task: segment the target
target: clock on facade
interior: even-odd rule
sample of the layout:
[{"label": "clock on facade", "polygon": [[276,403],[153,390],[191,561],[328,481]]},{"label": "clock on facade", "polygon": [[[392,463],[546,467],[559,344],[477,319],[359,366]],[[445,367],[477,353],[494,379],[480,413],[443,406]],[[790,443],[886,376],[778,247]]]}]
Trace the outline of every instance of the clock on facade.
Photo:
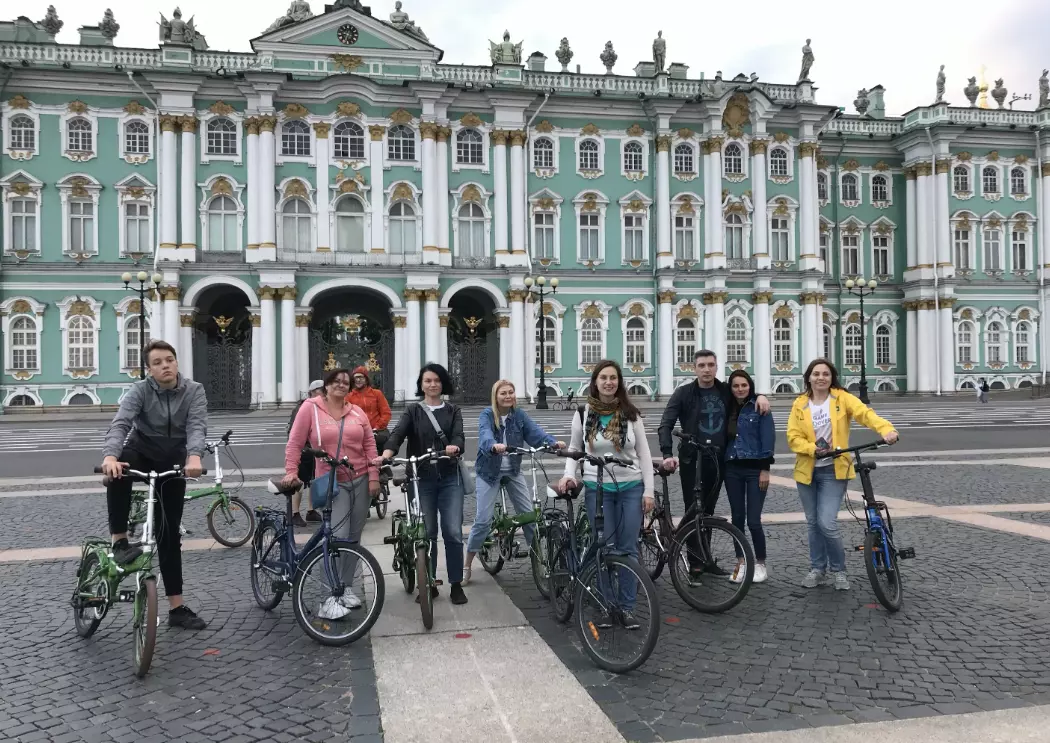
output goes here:
[{"label": "clock on facade", "polygon": [[353,24],[345,24],[337,29],[337,37],[340,42],[347,45],[353,45],[358,41],[359,35],[358,29]]}]

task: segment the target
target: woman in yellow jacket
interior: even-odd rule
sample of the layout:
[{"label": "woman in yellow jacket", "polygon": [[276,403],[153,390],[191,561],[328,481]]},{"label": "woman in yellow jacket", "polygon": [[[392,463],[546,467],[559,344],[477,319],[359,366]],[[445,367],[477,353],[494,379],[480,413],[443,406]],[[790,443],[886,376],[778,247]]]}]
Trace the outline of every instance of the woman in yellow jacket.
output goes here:
[{"label": "woman in yellow jacket", "polygon": [[838,527],[837,518],[846,492],[848,480],[855,476],[851,455],[828,456],[835,448],[848,448],[850,423],[854,420],[880,434],[887,443],[895,443],[899,436],[892,425],[840,386],[837,371],[832,363],[825,359],[817,359],[810,363],[804,375],[805,393],[797,398],[793,405],[788,422],[787,437],[791,450],[796,453],[794,477],[807,522],[811,569],[802,582],[803,587],[814,588],[824,583],[828,569],[834,575],[833,582],[835,590],[849,590],[844,550]]}]

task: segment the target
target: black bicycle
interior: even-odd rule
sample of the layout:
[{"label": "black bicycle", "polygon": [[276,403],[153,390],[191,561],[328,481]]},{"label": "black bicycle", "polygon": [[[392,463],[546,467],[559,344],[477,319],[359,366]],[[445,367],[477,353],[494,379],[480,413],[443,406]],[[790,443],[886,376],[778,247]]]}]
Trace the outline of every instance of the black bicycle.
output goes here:
[{"label": "black bicycle", "polygon": [[[660,611],[655,587],[649,576],[634,558],[617,552],[606,542],[602,498],[595,497],[594,540],[580,556],[574,524],[572,502],[582,490],[577,488],[555,496],[566,501],[567,510],[548,524],[549,545],[548,592],[554,618],[564,624],[575,614],[577,631],[585,651],[600,668],[616,673],[625,673],[638,667],[649,658],[658,640]],[[575,451],[557,454],[592,464],[597,470],[596,493],[601,494],[605,467],[612,464],[633,468],[631,461],[608,455],[602,458]],[[622,524],[616,523],[611,533],[615,534]]]},{"label": "black bicycle", "polygon": [[[683,600],[697,610],[706,613],[722,613],[739,604],[747,594],[752,583],[756,561],[752,550],[743,533],[723,517],[702,514],[703,502],[699,473],[696,499],[675,528],[670,507],[668,478],[674,471],[663,467],[663,459],[653,458],[654,473],[662,479],[662,493],[656,508],[645,518],[639,538],[639,560],[653,580],[658,579],[666,565],[670,563],[672,583]],[[673,435],[698,452],[697,470],[706,456],[717,471],[713,486],[718,487],[719,448],[688,434],[676,430]],[[739,560],[744,560],[745,570],[740,582],[732,582],[732,572],[721,566],[730,562],[735,566]]]},{"label": "black bicycle", "polygon": [[[291,499],[300,486],[288,486],[276,479],[269,481],[269,492],[286,496],[285,512],[260,506],[255,509],[258,526],[253,540],[250,571],[253,594],[259,606],[268,611],[275,609],[287,591],[292,592],[294,614],[302,630],[318,643],[331,646],[342,646],[353,642],[365,635],[378,619],[384,603],[385,585],[382,570],[371,552],[359,544],[336,538],[333,526],[331,522],[332,502],[336,492],[336,470],[341,467],[354,472],[346,456],[338,461],[322,450],[310,449],[308,453],[328,464],[332,471],[320,526],[301,550],[296,550]],[[340,497],[361,498],[352,488],[350,493],[341,493]],[[354,512],[351,506],[346,519]]]},{"label": "black bicycle", "polygon": [[575,394],[573,390],[569,390],[563,399],[558,399],[553,402],[551,408],[555,411],[570,411],[575,412],[581,407],[579,403],[574,401]]}]

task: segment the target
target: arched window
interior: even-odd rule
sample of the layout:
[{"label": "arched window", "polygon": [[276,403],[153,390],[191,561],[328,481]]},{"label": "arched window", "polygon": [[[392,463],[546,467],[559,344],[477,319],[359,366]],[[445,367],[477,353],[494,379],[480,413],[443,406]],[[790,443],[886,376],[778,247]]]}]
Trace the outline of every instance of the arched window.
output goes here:
[{"label": "arched window", "polygon": [[634,140],[625,144],[623,150],[623,156],[624,160],[623,167],[624,171],[628,172],[637,173],[643,171],[643,152],[642,145]]},{"label": "arched window", "polygon": [[785,217],[773,217],[770,221],[771,238],[770,245],[770,253],[773,261],[789,261],[789,220]]},{"label": "arched window", "polygon": [[86,119],[78,117],[70,120],[67,124],[67,150],[73,152],[92,152],[92,123]]},{"label": "arched window", "polygon": [[82,316],[74,316],[67,322],[67,365],[69,369],[93,369],[95,365],[95,338],[94,325],[88,317]]},{"label": "arched window", "polygon": [[[536,325],[536,363],[546,366],[558,364],[558,348],[556,326],[556,322],[554,318],[547,316],[538,318]],[[541,336],[542,338],[542,358],[541,355]]]},{"label": "arched window", "polygon": [[484,257],[488,253],[485,242],[485,217],[482,209],[477,203],[468,203],[461,206],[458,216],[459,255],[463,257]]},{"label": "arched window", "polygon": [[695,353],[697,349],[696,345],[697,333],[695,321],[684,317],[677,322],[676,334],[677,364],[682,365],[692,365]]},{"label": "arched window", "polygon": [[69,223],[70,251],[76,253],[95,253],[94,235],[95,204],[89,199],[70,199],[69,204]]},{"label": "arched window", "polygon": [[145,324],[145,331],[141,333],[141,318],[137,316],[128,317],[124,324],[125,342],[124,346],[125,352],[123,368],[131,370],[140,369],[140,359],[141,349],[150,341],[150,327],[148,318]]},{"label": "arched window", "polygon": [[72,396],[66,404],[70,406],[90,406],[95,404],[91,396],[85,393],[77,393]]},{"label": "arched window", "polygon": [[861,329],[858,324],[850,324],[845,328],[844,339],[845,363],[848,366],[860,366],[862,362],[862,342]]},{"label": "arched window", "polygon": [[595,364],[602,359],[602,338],[603,330],[601,321],[596,318],[588,318],[583,321],[580,334],[581,348],[581,364]]},{"label": "arched window", "polygon": [[956,336],[956,350],[957,364],[974,363],[973,344],[974,327],[972,322],[968,321],[963,321],[958,324]]},{"label": "arched window", "polygon": [[457,160],[458,164],[480,165],[484,164],[483,138],[481,133],[475,129],[471,128],[461,129],[457,134]]},{"label": "arched window", "polygon": [[823,172],[819,172],[817,176],[817,181],[818,201],[828,201],[828,188],[827,175]]},{"label": "arched window", "polygon": [[879,392],[892,392],[896,391],[892,383],[888,381],[883,381],[878,384],[876,391]]},{"label": "arched window", "polygon": [[282,248],[292,252],[312,252],[313,246],[311,236],[311,217],[310,208],[305,200],[297,198],[291,198],[285,203],[282,209]]},{"label": "arched window", "polygon": [[1000,322],[994,321],[988,324],[987,333],[987,350],[986,359],[987,363],[1003,362],[1004,358],[1003,349],[1003,327]]},{"label": "arched window", "polygon": [[735,143],[730,143],[725,147],[724,154],[724,171],[726,175],[743,175],[743,157],[741,147]]},{"label": "arched window", "polygon": [[336,216],[337,248],[340,252],[359,253],[365,253],[364,209],[360,201],[350,196],[343,196],[336,205]]},{"label": "arched window", "polygon": [[975,390],[974,382],[967,380],[962,383],[960,387],[961,390]]},{"label": "arched window", "polygon": [[696,259],[694,244],[695,233],[694,232],[694,217],[687,214],[677,214],[675,217],[675,257],[679,260],[691,261]]},{"label": "arched window", "polygon": [[725,224],[724,228],[725,240],[724,249],[727,259],[739,259],[743,258],[744,248],[744,225],[743,220],[739,214],[729,214],[725,219]]},{"label": "arched window", "polygon": [[773,337],[774,363],[791,363],[793,360],[793,331],[792,320],[785,318],[779,318],[774,321]]},{"label": "arched window", "polygon": [[960,193],[970,193],[970,178],[969,169],[965,166],[956,166],[953,170],[953,187],[955,192]]},{"label": "arched window", "polygon": [[212,155],[220,155],[233,156],[237,154],[238,141],[236,124],[227,117],[219,117],[210,120],[207,125],[207,154]]},{"label": "arched window", "polygon": [[396,161],[411,161],[415,160],[415,135],[412,129],[404,125],[397,125],[390,128],[387,135],[388,139],[388,159]]},{"label": "arched window", "polygon": [[632,384],[628,389],[628,394],[632,397],[648,397],[649,393],[643,385],[637,384]]},{"label": "arched window", "polygon": [[1024,169],[1018,167],[1011,170],[1010,179],[1010,191],[1011,195],[1022,196],[1026,195],[1026,179]]},{"label": "arched window", "polygon": [[876,175],[872,177],[872,200],[876,202],[884,202],[888,201],[888,182],[886,176],[880,175]]},{"label": "arched window", "polygon": [[736,316],[729,319],[726,325],[727,357],[727,363],[748,363],[748,349],[746,324],[742,318]]},{"label": "arched window", "polygon": [[788,159],[788,152],[783,148],[777,147],[769,151],[770,175],[773,177],[787,177],[789,174]]},{"label": "arched window", "polygon": [[635,317],[627,321],[625,337],[625,364],[630,365],[641,365],[646,363],[646,331],[644,322],[641,318]]},{"label": "arched window", "polygon": [[124,211],[125,249],[128,254],[152,252],[152,240],[150,232],[150,208],[148,204],[139,202],[130,202],[125,204]]},{"label": "arched window", "polygon": [[989,386],[991,390],[1006,390],[1006,385],[1001,381],[996,381],[991,382]]},{"label": "arched window", "polygon": [[795,392],[791,385],[787,383],[782,383],[777,386],[775,392],[778,394],[790,394]]},{"label": "arched window", "polygon": [[844,174],[841,179],[842,193],[842,200],[849,202],[859,201],[858,190],[858,181],[857,176],[850,174]]},{"label": "arched window", "polygon": [[875,363],[878,365],[890,365],[892,361],[891,332],[889,327],[885,325],[880,325],[875,332]]},{"label": "arched window", "polygon": [[12,239],[10,250],[19,251],[38,252],[39,248],[36,243],[37,235],[37,200],[29,198],[17,198],[11,198],[8,202],[10,213]]},{"label": "arched window", "polygon": [[554,146],[552,140],[547,137],[540,137],[533,142],[534,169],[554,169]]},{"label": "arched window", "polygon": [[389,216],[390,252],[394,254],[408,254],[416,252],[416,215],[412,206],[404,202],[397,202],[391,206]]},{"label": "arched window", "polygon": [[983,233],[984,263],[984,270],[1002,270],[1002,234],[1000,229],[996,228],[986,228]]},{"label": "arched window", "polygon": [[364,131],[362,127],[353,121],[342,121],[335,126],[333,134],[334,143],[333,156],[338,159],[359,161],[365,159]]},{"label": "arched window", "polygon": [[23,115],[19,115],[13,117],[10,121],[9,149],[16,150],[33,150],[35,147],[35,123],[30,117]]},{"label": "arched window", "polygon": [[986,166],[982,172],[982,185],[983,193],[988,194],[995,194],[999,192],[998,181],[998,170],[993,166]]},{"label": "arched window", "polygon": [[694,151],[691,145],[684,143],[679,143],[674,150],[674,172],[677,174],[691,174],[696,173],[694,158]]},{"label": "arched window", "polygon": [[208,251],[238,251],[240,246],[237,231],[238,216],[236,202],[228,196],[217,196],[209,202],[207,214],[208,234]]},{"label": "arched window", "polygon": [[1030,349],[1030,326],[1028,322],[1022,321],[1017,324],[1015,331],[1015,363],[1027,363],[1031,361],[1032,357]]},{"label": "arched window", "polygon": [[13,396],[9,404],[9,407],[32,407],[36,406],[36,401],[29,395],[22,394]]},{"label": "arched window", "polygon": [[125,150],[126,154],[148,154],[150,150],[149,128],[145,122],[135,120],[127,123],[125,127]]},{"label": "arched window", "polygon": [[305,121],[299,120],[284,121],[281,136],[282,156],[308,157],[311,152],[310,127]]},{"label": "arched window", "polygon": [[31,371],[39,368],[39,336],[37,322],[28,316],[22,316],[14,319],[10,324],[11,342],[11,368],[15,371]]},{"label": "arched window", "polygon": [[598,142],[592,139],[582,140],[579,146],[579,169],[583,171],[596,171],[600,170],[599,154],[600,150]]}]

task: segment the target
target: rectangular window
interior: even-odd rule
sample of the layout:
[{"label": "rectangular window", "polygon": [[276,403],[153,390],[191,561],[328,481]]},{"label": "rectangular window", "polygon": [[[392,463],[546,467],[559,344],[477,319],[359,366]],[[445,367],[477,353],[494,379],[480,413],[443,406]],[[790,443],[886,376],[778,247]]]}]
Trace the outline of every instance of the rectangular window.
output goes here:
[{"label": "rectangular window", "polygon": [[861,333],[859,327],[854,325],[847,328],[845,335],[844,352],[845,350],[845,362],[847,366],[860,366],[862,362],[862,354]]},{"label": "rectangular window", "polygon": [[130,203],[126,206],[125,223],[125,248],[128,253],[146,253],[151,252],[151,238],[149,228],[149,205]]},{"label": "rectangular window", "polygon": [[551,213],[534,213],[535,237],[533,247],[534,257],[554,259],[554,242],[555,234],[554,221],[555,215]]},{"label": "rectangular window", "polygon": [[984,232],[984,271],[1001,270],[1002,266],[1001,261],[1001,232],[997,229],[986,229]]},{"label": "rectangular window", "polygon": [[1027,325],[1023,325],[1016,331],[1015,340],[1015,354],[1017,363],[1027,363],[1030,361],[1029,354],[1029,334],[1027,330]]},{"label": "rectangular window", "polygon": [[970,231],[967,229],[954,229],[954,253],[955,265],[957,269],[970,269]]},{"label": "rectangular window", "polygon": [[578,256],[581,261],[588,260],[595,261],[599,259],[599,214],[581,214],[579,220],[579,245]]},{"label": "rectangular window", "polygon": [[890,258],[889,237],[882,235],[877,235],[873,237],[873,266],[875,275],[882,276],[887,276],[890,274],[889,265]]},{"label": "rectangular window", "polygon": [[93,231],[94,221],[94,203],[85,201],[69,201],[70,217],[70,248],[72,252],[81,253],[93,253],[95,248]]},{"label": "rectangular window", "polygon": [[875,338],[875,348],[876,364],[881,365],[891,365],[891,351],[890,336],[888,332],[882,333],[877,332]]},{"label": "rectangular window", "polygon": [[644,260],[643,229],[643,220],[641,216],[631,215],[624,216],[624,235],[623,258],[626,261],[639,261]]},{"label": "rectangular window", "polygon": [[782,262],[789,260],[789,221],[785,218],[773,218],[771,221],[771,242],[770,247],[772,260]]},{"label": "rectangular window", "polygon": [[694,355],[696,351],[696,331],[694,326],[687,320],[679,321],[679,326],[677,329],[677,363],[680,365],[689,365],[693,364]]},{"label": "rectangular window", "polygon": [[[555,365],[557,361],[556,330],[553,321],[546,317],[544,322],[538,323],[536,330],[536,364],[542,363],[545,365]],[[541,331],[541,328],[545,328],[545,332]],[[541,345],[541,332],[543,336]],[[541,346],[542,348],[542,358],[541,355]]]},{"label": "rectangular window", "polygon": [[675,255],[678,260],[689,261],[695,260],[694,237],[694,229],[693,218],[688,216],[676,216],[675,221]]},{"label": "rectangular window", "polygon": [[1012,234],[1011,247],[1012,245],[1012,270],[1019,271],[1027,270],[1027,233],[1014,230]]},{"label": "rectangular window", "polygon": [[774,363],[787,363],[792,362],[792,333],[790,325],[787,320],[777,322],[774,328],[773,338],[774,352]]},{"label": "rectangular window", "polygon": [[842,259],[841,274],[849,276],[856,276],[860,274],[859,248],[859,238],[857,234],[849,235],[844,234],[842,237]]},{"label": "rectangular window", "polygon": [[820,259],[824,262],[824,267],[825,273],[830,273],[831,267],[828,261],[828,253],[829,233],[821,231],[819,234],[818,242],[819,254]]},{"label": "rectangular window", "polygon": [[12,222],[12,250],[33,252],[37,252],[36,239],[36,216],[37,202],[32,200],[15,198],[9,202]]},{"label": "rectangular window", "polygon": [[581,331],[581,364],[595,364],[601,360],[602,352],[602,339],[601,335],[603,331],[600,329],[585,329]]}]

